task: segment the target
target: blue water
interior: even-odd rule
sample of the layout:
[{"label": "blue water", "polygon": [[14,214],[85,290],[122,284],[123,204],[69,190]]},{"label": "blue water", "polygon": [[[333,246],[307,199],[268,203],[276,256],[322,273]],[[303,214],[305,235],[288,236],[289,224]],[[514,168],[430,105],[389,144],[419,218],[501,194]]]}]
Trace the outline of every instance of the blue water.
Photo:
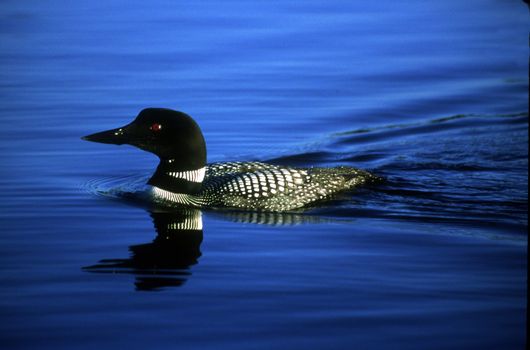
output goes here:
[{"label": "blue water", "polygon": [[[351,1],[217,2],[121,1],[89,2],[5,0],[0,5],[0,197],[0,346],[4,349],[92,349],[96,348],[241,349],[523,349],[526,343],[528,188],[528,7],[517,0],[420,1]],[[159,226],[181,214],[115,195],[134,192],[158,165],[156,157],[133,148],[81,142],[80,136],[125,124],[147,106],[174,108],[193,115],[205,133],[210,161],[255,160],[298,166],[355,166],[385,177],[385,183],[338,196],[324,205],[284,214],[268,214],[202,211],[203,233],[164,238]]]}]

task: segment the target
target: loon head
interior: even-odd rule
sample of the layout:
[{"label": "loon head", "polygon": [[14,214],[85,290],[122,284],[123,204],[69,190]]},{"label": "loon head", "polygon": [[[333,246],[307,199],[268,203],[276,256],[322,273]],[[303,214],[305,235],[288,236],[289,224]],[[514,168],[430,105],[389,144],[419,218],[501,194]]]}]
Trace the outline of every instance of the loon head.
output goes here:
[{"label": "loon head", "polygon": [[191,193],[198,192],[204,175],[204,168],[206,164],[206,147],[203,135],[197,123],[187,114],[169,109],[159,108],[148,108],[141,111],[132,122],[122,127],[96,133],[82,137],[84,140],[102,143],[121,145],[126,144],[132,145],[156,155],[160,158],[160,163],[155,173],[148,183],[168,191],[183,193]]},{"label": "loon head", "polygon": [[169,109],[157,108],[146,108],[140,112],[134,121],[122,127],[92,134],[83,137],[84,140],[102,143],[121,145],[126,144],[132,145],[144,150],[155,154],[162,160],[175,159],[184,171],[187,166],[194,170],[196,166],[203,167],[206,161],[206,146],[201,130],[195,121],[187,114]]}]

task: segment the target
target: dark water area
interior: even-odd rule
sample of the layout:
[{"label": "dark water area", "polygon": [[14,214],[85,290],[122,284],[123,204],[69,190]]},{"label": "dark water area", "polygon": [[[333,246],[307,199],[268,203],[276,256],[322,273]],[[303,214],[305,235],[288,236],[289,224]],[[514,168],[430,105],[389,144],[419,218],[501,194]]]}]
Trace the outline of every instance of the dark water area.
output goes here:
[{"label": "dark water area", "polygon": [[[526,343],[528,187],[528,7],[523,1],[505,0],[428,2],[417,0],[402,2],[387,1],[185,2],[136,2],[1,1],[0,8],[0,155],[2,164],[0,182],[0,348],[5,349],[183,348],[193,349],[523,349]],[[174,108],[193,115],[205,133],[209,161],[256,160],[295,166],[350,166],[365,169],[385,178],[383,183],[340,195],[326,203],[282,214],[209,210],[178,211],[129,198],[140,191],[158,163],[155,157],[128,146],[99,145],[79,140],[82,135],[123,125],[147,106]],[[189,219],[198,227],[182,229],[181,223]]]}]

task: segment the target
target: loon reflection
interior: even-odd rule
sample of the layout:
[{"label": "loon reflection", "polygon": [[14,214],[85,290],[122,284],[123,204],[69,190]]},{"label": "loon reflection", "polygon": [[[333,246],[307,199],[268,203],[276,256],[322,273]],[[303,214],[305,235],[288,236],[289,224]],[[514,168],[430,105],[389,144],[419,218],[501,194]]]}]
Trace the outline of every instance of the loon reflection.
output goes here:
[{"label": "loon reflection", "polygon": [[201,253],[200,247],[203,237],[201,211],[192,209],[187,209],[182,211],[170,212],[150,212],[157,235],[151,243],[133,245],[128,248],[132,256],[128,259],[105,259],[94,265],[82,268],[86,271],[98,273],[130,273],[136,276],[135,285],[137,290],[157,290],[164,287],[177,286],[183,285],[191,274],[190,267],[198,263]]},{"label": "loon reflection", "polygon": [[[202,212],[198,209],[187,208],[178,210],[174,207],[172,212],[150,212],[157,235],[152,242],[128,247],[131,254],[129,259],[104,259],[93,265],[84,267],[83,270],[94,273],[123,274],[135,274],[135,287],[137,291],[153,291],[168,287],[175,287],[182,286],[191,275],[191,267],[197,263],[202,254],[200,248],[203,238]],[[227,211],[207,211],[211,215],[235,222],[279,226],[333,221],[323,217],[306,215],[302,212],[294,213]]]}]

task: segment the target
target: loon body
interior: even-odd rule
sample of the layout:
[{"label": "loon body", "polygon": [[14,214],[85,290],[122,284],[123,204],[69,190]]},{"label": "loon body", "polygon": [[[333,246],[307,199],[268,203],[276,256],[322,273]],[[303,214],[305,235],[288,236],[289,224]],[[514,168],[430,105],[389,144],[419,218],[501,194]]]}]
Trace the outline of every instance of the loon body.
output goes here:
[{"label": "loon body", "polygon": [[184,113],[162,108],[148,108],[141,111],[133,122],[123,127],[97,133],[83,137],[84,140],[114,144],[129,144],[155,154],[160,158],[160,162],[154,174],[148,181],[157,200],[193,207],[225,207],[272,211],[284,211],[302,207],[316,201],[327,198],[338,192],[354,188],[365,183],[375,181],[377,177],[365,171],[349,167],[323,168],[297,168],[274,165],[258,162],[229,162],[206,164],[206,145],[200,128],[192,118]]}]

